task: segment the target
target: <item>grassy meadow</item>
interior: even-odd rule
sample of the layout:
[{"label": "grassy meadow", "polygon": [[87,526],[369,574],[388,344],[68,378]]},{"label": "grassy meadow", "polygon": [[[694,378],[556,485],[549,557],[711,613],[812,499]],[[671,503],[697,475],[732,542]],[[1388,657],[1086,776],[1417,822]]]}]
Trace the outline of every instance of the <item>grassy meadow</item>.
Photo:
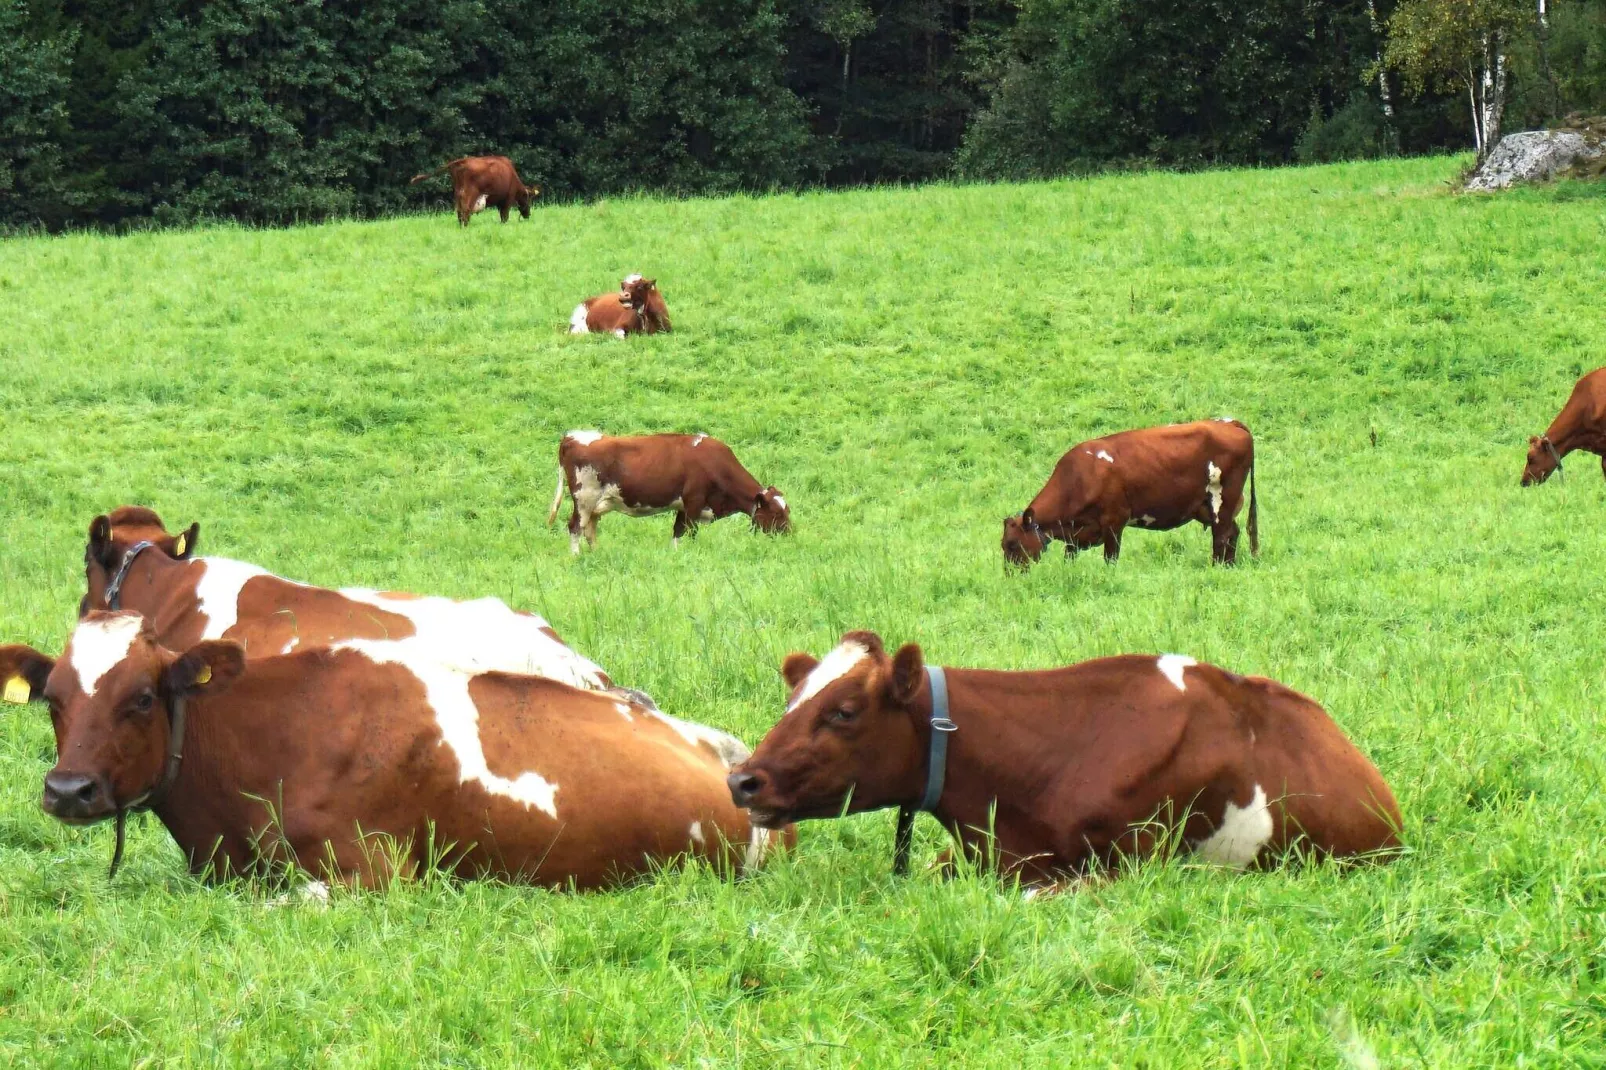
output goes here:
[{"label": "grassy meadow", "polygon": [[[546,615],[568,641],[672,712],[758,739],[783,709],[780,659],[867,626],[948,666],[1046,667],[1118,652],[1178,652],[1290,684],[1320,700],[1391,781],[1405,813],[1408,854],[1389,867],[1234,875],[1178,859],[1076,894],[1028,903],[989,876],[890,878],[891,813],[805,825],[797,852],[739,886],[690,869],[614,893],[584,896],[439,880],[279,907],[274,887],[192,882],[159,823],[132,821],[125,869],[109,884],[110,828],[70,829],[41,814],[37,795],[55,751],[43,707],[0,707],[0,1064],[20,1066],[1058,1067],[1063,1066],[1606,1066],[1606,776],[1602,728],[1606,483],[1594,458],[1576,454],[1563,480],[1518,488],[1527,435],[1542,432],[1580,373],[1606,362],[1606,195],[1582,185],[1473,198],[1448,192],[1462,160],[1434,159],[1295,169],[693,201],[615,200],[459,227],[449,214],[272,231],[228,229],[0,242],[0,638],[58,652],[75,617],[88,521],[118,503],[149,503],[176,527],[201,520],[201,551],[253,561],[296,580],[503,599]],[[1130,532],[1119,565],[1052,555],[1025,577],[1003,573],[999,521],[1025,504],[1074,442],[1122,428],[1228,414],[1256,432],[1263,554],[1238,569],[1210,568],[1206,531]],[[597,551],[572,560],[564,530],[545,526],[559,436],[570,428],[715,433],[793,506],[794,536],[759,538],[737,517],[672,550],[669,519],[603,518]],[[628,341],[563,334],[571,308],[634,270],[658,277],[677,331]],[[916,868],[944,845],[923,817]]]}]

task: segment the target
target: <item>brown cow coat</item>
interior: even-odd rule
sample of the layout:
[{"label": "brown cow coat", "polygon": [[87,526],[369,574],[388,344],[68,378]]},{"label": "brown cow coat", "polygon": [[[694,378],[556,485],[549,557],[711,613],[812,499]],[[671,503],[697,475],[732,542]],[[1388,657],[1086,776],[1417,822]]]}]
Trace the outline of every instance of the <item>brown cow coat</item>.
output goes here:
[{"label": "brown cow coat", "polygon": [[789,507],[777,488],[760,484],[740,463],[726,444],[705,434],[690,435],[606,436],[594,431],[570,431],[560,443],[557,486],[547,522],[553,524],[567,488],[573,505],[568,525],[572,552],[578,554],[581,534],[594,547],[598,517],[613,510],[640,517],[670,511],[676,512],[672,538],[676,546],[682,534],[695,534],[698,523],[737,514],[750,516],[754,530],[780,534],[789,531]]},{"label": "brown cow coat", "polygon": [[[1001,867],[1040,883],[1178,843],[1211,861],[1236,866],[1270,863],[1296,844],[1323,856],[1352,856],[1397,847],[1400,811],[1381,775],[1314,701],[1269,679],[1241,676],[1177,655],[1127,655],[1046,671],[946,670],[953,722],[945,785],[933,814],[969,852],[983,853],[991,827]],[[749,808],[757,823],[771,825],[875,809],[919,804],[928,770],[932,698],[920,648],[911,643],[889,658],[875,633],[852,632],[823,660],[794,653],[782,668],[793,694],[785,715],[729,779],[734,801]]]},{"label": "brown cow coat", "polygon": [[1577,450],[1602,455],[1602,472],[1606,474],[1606,367],[1588,373],[1579,379],[1565,404],[1543,436],[1531,438],[1521,482],[1522,487],[1542,483],[1561,467],[1561,459]]},{"label": "brown cow coat", "polygon": [[633,333],[653,334],[672,330],[666,304],[653,279],[645,279],[639,275],[632,275],[622,280],[620,292],[600,295],[581,302],[570,316],[570,334],[611,333],[620,338]]},{"label": "brown cow coat", "polygon": [[1240,530],[1235,518],[1242,503],[1245,480],[1250,482],[1249,532],[1252,552],[1258,553],[1258,511],[1253,485],[1254,455],[1252,436],[1242,422],[1221,419],[1123,432],[1077,444],[1060,459],[1046,485],[1019,516],[1005,519],[1001,545],[1007,563],[1024,567],[1037,560],[1051,538],[1065,541],[1067,555],[1101,544],[1107,561],[1118,559],[1124,528],[1132,526],[1153,530],[1169,530],[1195,520],[1213,532],[1212,561],[1234,564]]},{"label": "brown cow coat", "polygon": [[508,221],[510,210],[516,207],[523,218],[528,219],[532,199],[540,194],[539,187],[524,185],[511,160],[504,156],[479,156],[456,159],[433,171],[414,176],[409,183],[414,184],[444,172],[450,172],[453,183],[455,209],[460,225],[466,227],[476,213],[487,207],[497,208],[503,223]]}]

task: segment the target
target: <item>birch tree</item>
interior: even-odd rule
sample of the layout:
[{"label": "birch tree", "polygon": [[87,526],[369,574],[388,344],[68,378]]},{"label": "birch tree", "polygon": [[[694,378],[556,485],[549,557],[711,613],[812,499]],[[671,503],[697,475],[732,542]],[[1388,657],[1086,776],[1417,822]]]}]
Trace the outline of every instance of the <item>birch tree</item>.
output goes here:
[{"label": "birch tree", "polygon": [[1508,51],[1514,38],[1532,28],[1531,0],[1404,0],[1388,20],[1389,39],[1384,51],[1384,64],[1400,71],[1408,90],[1418,95],[1431,90],[1465,91],[1470,107],[1474,144],[1481,161],[1498,142],[1506,102],[1509,76]]}]

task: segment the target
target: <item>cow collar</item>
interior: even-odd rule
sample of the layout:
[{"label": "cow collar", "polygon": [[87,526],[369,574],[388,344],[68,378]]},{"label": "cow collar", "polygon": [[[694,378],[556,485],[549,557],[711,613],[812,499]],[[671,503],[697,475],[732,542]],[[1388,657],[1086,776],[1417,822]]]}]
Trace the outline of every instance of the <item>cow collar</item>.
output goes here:
[{"label": "cow collar", "polygon": [[926,785],[918,807],[900,806],[895,840],[894,874],[903,875],[908,873],[914,816],[920,811],[933,812],[941,797],[945,781],[949,736],[958,729],[951,717],[945,674],[941,667],[927,664],[925,669],[932,698],[931,727]]},{"label": "cow collar", "polygon": [[1557,473],[1564,476],[1564,472],[1561,457],[1553,443],[1547,436],[1542,436],[1541,441],[1547,451],[1555,462]]},{"label": "cow collar", "polygon": [[163,801],[177,778],[182,760],[183,743],[187,716],[187,703],[184,694],[173,699],[169,706],[170,728],[168,753],[161,778],[153,788],[129,803],[117,809],[115,817],[115,840],[114,853],[107,879],[112,879],[120,867],[124,850],[126,815],[131,812],[142,812],[152,809]]},{"label": "cow collar", "polygon": [[113,611],[120,609],[120,597],[122,587],[133,564],[141,553],[155,544],[147,539],[136,544],[126,552],[105,593],[107,608]]}]

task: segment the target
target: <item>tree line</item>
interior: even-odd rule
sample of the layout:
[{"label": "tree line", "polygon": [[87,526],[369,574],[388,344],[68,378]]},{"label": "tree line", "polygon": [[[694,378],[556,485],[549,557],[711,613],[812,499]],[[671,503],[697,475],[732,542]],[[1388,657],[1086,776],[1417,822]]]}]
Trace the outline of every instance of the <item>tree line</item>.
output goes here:
[{"label": "tree line", "polygon": [[1571,111],[1606,112],[1606,0],[718,0],[367,0],[0,0],[0,225],[56,229],[226,217],[267,224],[392,211],[440,198],[441,190],[407,186],[408,177],[461,154],[505,153],[552,198],[587,197],[640,189],[687,193],[971,177],[1016,178],[1146,166],[1187,167],[1328,160],[1490,146],[1502,125],[1539,126]]}]

